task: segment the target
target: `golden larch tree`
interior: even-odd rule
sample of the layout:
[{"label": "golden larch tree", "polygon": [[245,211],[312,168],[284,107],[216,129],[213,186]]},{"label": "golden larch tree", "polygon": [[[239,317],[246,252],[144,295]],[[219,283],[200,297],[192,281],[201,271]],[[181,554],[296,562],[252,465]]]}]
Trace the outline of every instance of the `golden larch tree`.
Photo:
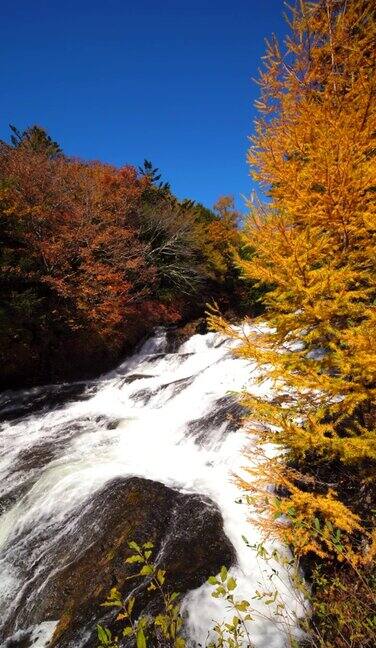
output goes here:
[{"label": "golden larch tree", "polygon": [[[260,78],[261,95],[257,105],[259,114],[249,154],[250,172],[270,198],[265,204],[251,205],[243,242],[251,251],[246,261],[239,260],[244,277],[269,288],[264,299],[269,327],[256,337],[233,332],[217,314],[211,316],[212,325],[240,338],[239,355],[257,360],[263,370],[261,379],[270,378],[279,392],[278,398],[262,399],[245,393],[244,401],[251,411],[251,419],[262,424],[262,438],[280,445],[286,452],[258,468],[258,479],[283,487],[286,498],[268,497],[275,519],[280,512],[289,515],[291,525],[277,525],[280,533],[302,553],[312,550],[324,555],[336,548],[333,527],[351,539],[361,528],[360,512],[338,492],[358,483],[358,496],[369,497],[376,464],[376,309],[375,256],[376,126],[375,93],[376,37],[375,2],[363,0],[321,0],[317,2],[299,2],[291,12],[289,35],[281,48],[275,38],[268,43]],[[335,465],[340,476],[332,488],[328,478]],[[307,485],[308,465],[316,467],[308,477],[317,481]],[[348,552],[354,563],[360,555]],[[299,472],[304,463],[306,478]]]}]

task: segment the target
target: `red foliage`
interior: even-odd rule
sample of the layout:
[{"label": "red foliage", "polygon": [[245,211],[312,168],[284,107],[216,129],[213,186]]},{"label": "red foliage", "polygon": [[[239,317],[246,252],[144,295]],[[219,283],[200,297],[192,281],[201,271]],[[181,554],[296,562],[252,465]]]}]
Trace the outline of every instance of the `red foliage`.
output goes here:
[{"label": "red foliage", "polygon": [[179,315],[174,308],[168,308],[157,300],[155,294],[157,271],[146,256],[146,245],[138,236],[136,215],[148,179],[137,175],[136,170],[129,165],[119,169],[98,162],[90,163],[59,157],[52,159],[42,153],[33,151],[25,147],[13,148],[3,144],[0,153],[0,219],[2,250],[0,269],[0,283],[11,293],[30,290],[43,300],[44,315],[64,329],[64,335],[91,335],[113,350],[124,348],[155,323],[177,320]]}]

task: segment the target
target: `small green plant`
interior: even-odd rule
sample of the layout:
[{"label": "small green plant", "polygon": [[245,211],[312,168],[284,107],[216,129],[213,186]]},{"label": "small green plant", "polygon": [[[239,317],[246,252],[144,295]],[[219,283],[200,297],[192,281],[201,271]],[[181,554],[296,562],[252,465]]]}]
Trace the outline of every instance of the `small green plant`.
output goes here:
[{"label": "small green plant", "polygon": [[134,596],[129,596],[124,600],[117,588],[112,588],[106,600],[101,606],[118,608],[119,611],[115,620],[125,622],[120,636],[113,636],[110,630],[100,625],[97,626],[97,632],[100,645],[109,648],[118,648],[122,637],[133,637],[137,648],[146,648],[151,645],[149,638],[153,635],[165,645],[175,648],[185,648],[185,641],[181,634],[183,622],[180,614],[179,593],[168,591],[165,586],[166,572],[155,565],[151,560],[154,546],[152,542],[146,542],[141,546],[133,541],[128,544],[133,553],[126,559],[126,563],[139,565],[139,572],[127,578],[134,579],[141,577],[148,580],[147,590],[159,592],[163,603],[163,611],[154,617],[150,615],[142,615],[135,619],[133,613],[136,600]]},{"label": "small green plant", "polygon": [[220,598],[225,599],[229,610],[233,611],[233,616],[232,621],[228,623],[222,622],[216,622],[212,630],[216,635],[216,640],[210,643],[208,648],[241,648],[244,644],[246,639],[248,647],[253,647],[246,623],[248,621],[252,621],[253,619],[250,613],[251,609],[250,603],[246,600],[236,598],[234,591],[237,589],[237,581],[228,572],[226,567],[222,566],[220,573],[218,577],[212,576],[208,579],[208,583],[215,586],[212,596],[215,598]]},{"label": "small green plant", "polygon": [[[120,635],[114,636],[108,628],[98,625],[97,629],[99,644],[108,648],[120,648],[122,638],[133,638],[135,648],[149,648],[156,645],[161,645],[172,648],[184,648],[186,644],[183,634],[183,621],[180,610],[180,595],[176,592],[170,592],[166,586],[166,572],[152,562],[153,543],[147,542],[141,546],[133,541],[128,544],[133,553],[126,559],[126,563],[138,565],[139,570],[127,579],[147,578],[147,591],[158,593],[163,603],[162,611],[154,616],[142,614],[137,617],[134,613],[136,598],[131,595],[124,600],[116,587],[111,590],[103,606],[118,608],[116,620],[122,622],[123,626]],[[229,622],[213,620],[213,625],[205,644],[206,648],[254,648],[249,631],[248,623],[254,620],[253,614],[270,618],[270,614],[254,610],[250,602],[236,595],[237,581],[223,565],[218,576],[209,576],[208,583],[213,586],[212,597],[224,600],[232,618]],[[272,568],[268,586],[264,592],[263,586],[255,592],[252,601],[262,602],[266,609],[272,605],[274,621],[281,625],[281,630],[289,639],[289,648],[294,648],[298,645],[294,636],[290,634],[292,620],[296,622],[297,618],[291,619],[273,581],[281,578],[278,569]],[[255,551],[258,557],[266,561],[274,561],[282,566],[290,568],[291,584],[296,592],[306,598],[308,591],[296,567],[295,561],[274,550],[269,553],[263,542],[253,546],[243,537],[244,543]]]}]

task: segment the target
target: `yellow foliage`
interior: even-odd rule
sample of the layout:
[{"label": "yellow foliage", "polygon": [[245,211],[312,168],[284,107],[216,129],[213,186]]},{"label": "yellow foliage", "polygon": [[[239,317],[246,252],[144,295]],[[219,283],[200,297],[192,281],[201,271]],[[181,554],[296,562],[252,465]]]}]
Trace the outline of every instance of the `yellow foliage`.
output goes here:
[{"label": "yellow foliage", "polygon": [[252,336],[231,329],[214,310],[208,318],[212,327],[239,339],[237,355],[257,361],[262,371],[260,380],[271,380],[279,397],[267,400],[248,393],[242,396],[263,441],[275,443],[285,451],[277,459],[263,463],[247,488],[263,490],[267,482],[283,489],[284,497],[268,495],[265,507],[272,515],[262,523],[293,545],[298,554],[314,551],[321,556],[332,554],[339,558],[345,557],[354,565],[365,558],[365,551],[354,553],[354,534],[361,532],[361,520],[327,484],[303,484],[302,475],[290,473],[285,460],[297,466],[335,463],[358,474],[361,484],[375,481],[376,473],[376,253],[376,212],[375,205],[376,175],[375,42],[376,34],[375,3],[363,0],[321,0],[298,3],[291,16],[290,31],[283,50],[274,38],[268,45],[260,78],[261,96],[257,104],[259,116],[248,157],[253,178],[267,191],[270,199],[267,205],[250,203],[249,219],[244,232],[244,245],[254,253],[248,259],[238,261],[243,277],[269,289],[264,299],[269,327]]}]

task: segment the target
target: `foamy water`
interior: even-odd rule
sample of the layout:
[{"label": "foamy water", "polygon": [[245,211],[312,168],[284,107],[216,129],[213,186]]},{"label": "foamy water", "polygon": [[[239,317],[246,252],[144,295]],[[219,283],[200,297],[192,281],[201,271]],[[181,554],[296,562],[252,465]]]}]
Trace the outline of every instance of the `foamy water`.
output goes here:
[{"label": "foamy water", "polygon": [[[251,602],[254,609],[248,628],[254,648],[281,648],[288,645],[287,634],[296,628],[296,618],[303,614],[304,603],[290,585],[288,572],[279,565],[258,558],[255,550],[248,547],[241,536],[246,536],[250,545],[260,542],[259,531],[248,522],[249,511],[246,505],[239,502],[243,494],[234,481],[233,474],[241,474],[245,460],[242,452],[246,444],[257,445],[257,438],[248,436],[243,428],[229,429],[228,420],[213,417],[223,399],[244,388],[267,396],[271,385],[257,383],[258,370],[254,364],[232,357],[231,348],[234,343],[216,334],[194,335],[174,353],[166,353],[166,333],[161,330],[143,345],[140,351],[113,371],[88,386],[80,399],[47,412],[32,415],[2,427],[0,457],[0,495],[16,493],[14,504],[0,518],[0,620],[9,618],[25,588],[32,585],[18,565],[24,560],[36,571],[47,564],[52,547],[74,522],[71,512],[112,479],[134,475],[154,480],[184,492],[204,494],[215,502],[222,512],[225,532],[236,550],[238,564],[230,569],[239,584],[235,596]],[[183,609],[191,645],[205,644],[214,620],[232,619],[233,613],[227,610],[224,601],[211,597],[212,587],[205,584],[185,595]],[[15,470],[19,457],[42,444],[52,457],[41,466]],[[277,602],[268,606],[254,598],[256,591],[269,591],[276,586],[279,592]],[[39,632],[38,645],[44,647],[55,625],[46,623]],[[284,605],[283,616],[277,615],[277,603]],[[43,593],[33,590],[33,598]]]}]

